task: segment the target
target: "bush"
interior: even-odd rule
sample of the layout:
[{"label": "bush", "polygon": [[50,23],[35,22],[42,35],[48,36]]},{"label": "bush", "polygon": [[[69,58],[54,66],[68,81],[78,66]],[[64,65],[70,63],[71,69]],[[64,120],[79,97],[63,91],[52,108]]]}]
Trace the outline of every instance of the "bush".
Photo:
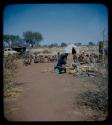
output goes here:
[{"label": "bush", "polygon": [[99,120],[100,118],[103,119],[101,118],[105,119],[107,117],[108,109],[108,87],[107,80],[108,82],[107,78],[103,78],[99,77],[95,79],[95,77],[93,81],[92,81],[96,86],[97,84],[98,89],[94,90],[91,90],[89,89],[85,91],[78,95],[78,99],[77,103],[80,108],[84,106],[85,107],[88,109],[92,109],[92,110],[95,114],[92,115],[93,120],[95,117],[95,120]]},{"label": "bush", "polygon": [[102,111],[106,112],[107,111],[108,103],[108,95],[107,91],[103,90],[101,91],[87,91],[81,94],[81,98],[83,99],[82,102],[83,104],[92,108],[93,110]]},{"label": "bush", "polygon": [[7,57],[4,57],[3,70],[4,70],[3,74],[4,80],[4,96],[8,94],[7,93],[10,89],[12,85],[15,72],[16,72],[17,66],[14,61],[13,55],[12,57],[11,55]]}]

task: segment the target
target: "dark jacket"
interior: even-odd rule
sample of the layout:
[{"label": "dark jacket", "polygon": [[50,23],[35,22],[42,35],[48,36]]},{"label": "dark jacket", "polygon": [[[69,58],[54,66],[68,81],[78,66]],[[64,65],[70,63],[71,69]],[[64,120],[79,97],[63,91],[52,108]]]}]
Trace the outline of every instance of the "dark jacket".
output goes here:
[{"label": "dark jacket", "polygon": [[61,66],[66,64],[66,61],[64,59],[66,58],[67,60],[67,56],[68,55],[64,54],[62,55],[61,55],[58,61],[57,66],[60,66],[63,67]]}]

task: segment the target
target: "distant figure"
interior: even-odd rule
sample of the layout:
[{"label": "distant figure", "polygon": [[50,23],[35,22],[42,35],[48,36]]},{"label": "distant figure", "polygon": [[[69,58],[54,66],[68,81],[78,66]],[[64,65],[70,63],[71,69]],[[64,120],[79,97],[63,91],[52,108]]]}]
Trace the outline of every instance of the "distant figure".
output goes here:
[{"label": "distant figure", "polygon": [[104,51],[105,56],[108,56],[108,48],[105,48]]},{"label": "distant figure", "polygon": [[59,60],[60,54],[60,52],[58,52],[57,55],[57,60]]},{"label": "distant figure", "polygon": [[72,54],[76,54],[76,49],[75,51],[74,47],[72,47]]},{"label": "distant figure", "polygon": [[57,69],[59,74],[63,73],[61,72],[66,73],[65,63],[66,64],[67,63],[67,59],[68,53],[67,53],[60,55],[60,56],[58,60],[57,65],[53,68],[56,69]]},{"label": "distant figure", "polygon": [[102,61],[104,54],[104,44],[101,40],[99,43],[99,60]]},{"label": "distant figure", "polygon": [[107,65],[108,62],[108,48],[105,48],[104,51],[104,60]]},{"label": "distant figure", "polygon": [[76,50],[73,48],[72,49],[73,61],[76,62],[78,61],[77,56]]}]

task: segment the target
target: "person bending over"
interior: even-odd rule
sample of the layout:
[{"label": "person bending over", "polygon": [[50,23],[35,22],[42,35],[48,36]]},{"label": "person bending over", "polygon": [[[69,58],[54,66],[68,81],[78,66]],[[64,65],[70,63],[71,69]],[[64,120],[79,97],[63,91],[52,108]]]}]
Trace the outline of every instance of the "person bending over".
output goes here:
[{"label": "person bending over", "polygon": [[64,73],[66,73],[66,69],[65,66],[67,62],[67,59],[68,53],[67,53],[60,55],[60,58],[58,60],[57,65],[53,68],[56,69],[57,69],[59,74]]}]

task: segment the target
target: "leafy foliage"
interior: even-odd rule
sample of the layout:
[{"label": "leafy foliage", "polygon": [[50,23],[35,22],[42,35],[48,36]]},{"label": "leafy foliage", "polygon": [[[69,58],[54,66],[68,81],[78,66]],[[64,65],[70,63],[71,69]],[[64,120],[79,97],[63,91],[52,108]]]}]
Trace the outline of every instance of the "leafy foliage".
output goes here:
[{"label": "leafy foliage", "polygon": [[26,31],[27,32],[23,32],[23,36],[27,43],[32,44],[32,46],[35,44],[39,45],[40,41],[43,40],[42,34],[38,32]]}]

